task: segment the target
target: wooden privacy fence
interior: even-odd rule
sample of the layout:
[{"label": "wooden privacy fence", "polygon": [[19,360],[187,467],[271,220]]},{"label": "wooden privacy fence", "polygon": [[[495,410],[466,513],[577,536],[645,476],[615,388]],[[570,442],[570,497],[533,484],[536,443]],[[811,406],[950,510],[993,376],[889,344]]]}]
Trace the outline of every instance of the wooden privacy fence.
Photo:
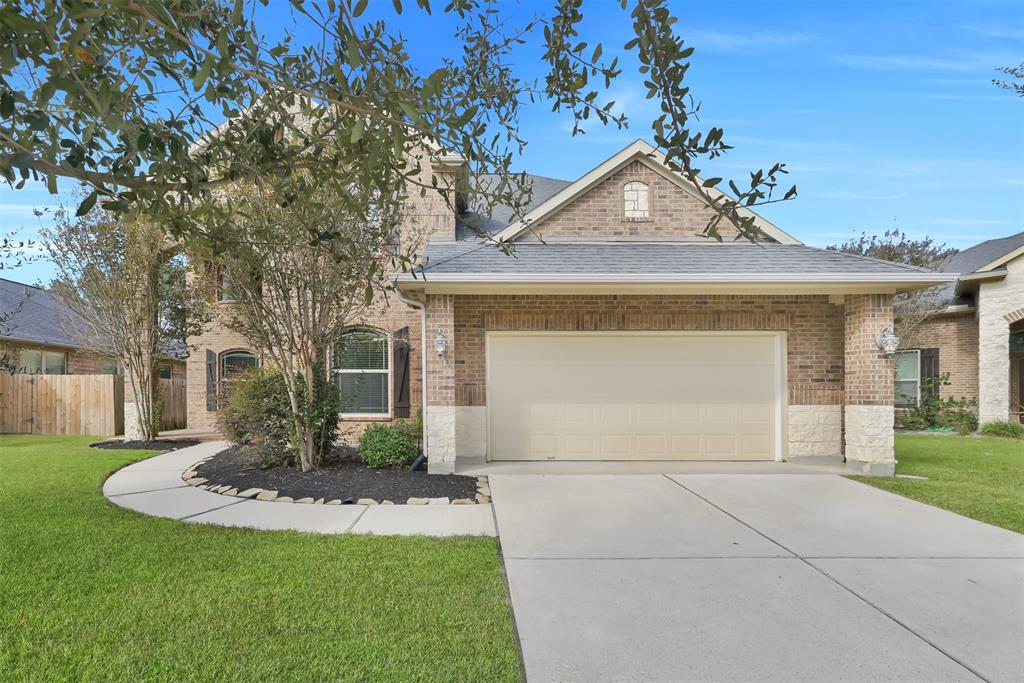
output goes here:
[{"label": "wooden privacy fence", "polygon": [[123,379],[112,375],[84,375],[2,374],[0,378],[0,432],[22,434],[111,435],[123,433],[124,423],[124,390]]},{"label": "wooden privacy fence", "polygon": [[163,402],[161,418],[161,430],[182,429],[186,427],[186,409],[185,378],[163,378],[159,380],[162,391]]},{"label": "wooden privacy fence", "polygon": [[[64,375],[0,374],[0,433],[21,434],[114,435],[124,433],[124,407],[125,391],[123,378],[108,374],[98,375]],[[160,379],[164,397],[161,429],[185,428],[185,379]]]}]

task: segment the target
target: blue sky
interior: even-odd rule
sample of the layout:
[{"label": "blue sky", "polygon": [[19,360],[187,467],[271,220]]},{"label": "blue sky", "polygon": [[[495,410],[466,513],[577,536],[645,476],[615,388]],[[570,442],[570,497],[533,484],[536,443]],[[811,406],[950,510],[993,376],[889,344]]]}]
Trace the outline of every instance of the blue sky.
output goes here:
[{"label": "blue sky", "polygon": [[[1024,62],[1024,2],[700,2],[675,2],[679,31],[696,50],[688,78],[701,107],[702,125],[723,127],[734,151],[704,174],[743,177],[746,171],[784,161],[800,194],[795,201],[764,208],[763,215],[808,244],[824,246],[865,231],[873,234],[895,227],[959,247],[1024,230],[1024,100],[991,85],[995,67]],[[520,129],[530,143],[521,160],[521,168],[542,175],[573,180],[638,137],[649,137],[649,124],[657,109],[647,102],[633,61],[620,50],[632,32],[627,18],[613,2],[586,2],[583,35],[604,42],[606,55],[623,54],[624,71],[610,93],[631,120],[629,131],[592,126],[586,136],[570,138],[568,116],[552,114],[544,103],[525,110]],[[371,0],[371,11],[388,17],[394,30],[407,35],[414,59],[429,71],[449,47],[443,40],[444,19],[429,19],[414,9],[395,19],[388,3]],[[18,229],[30,239],[39,227],[31,209],[60,202],[37,185],[18,191],[0,187],[0,233]],[[5,272],[2,276],[27,281],[48,280],[52,269],[43,261]],[[524,74],[540,75],[536,45],[528,45],[519,57]],[[266,25],[287,25],[286,3],[271,0]],[[509,3],[509,10],[525,19],[551,3]]]}]

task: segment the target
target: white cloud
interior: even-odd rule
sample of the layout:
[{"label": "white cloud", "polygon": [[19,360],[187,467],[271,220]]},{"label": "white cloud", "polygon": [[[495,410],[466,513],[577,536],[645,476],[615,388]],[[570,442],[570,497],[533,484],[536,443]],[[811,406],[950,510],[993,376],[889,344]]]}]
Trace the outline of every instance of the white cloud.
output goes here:
[{"label": "white cloud", "polygon": [[994,69],[1000,65],[1016,63],[1014,57],[1007,51],[986,52],[959,50],[939,56],[925,55],[846,54],[833,55],[835,61],[848,67],[869,70],[892,71],[929,71],[966,72],[983,70],[994,74]]},{"label": "white cloud", "polygon": [[750,31],[741,31],[737,30],[726,32],[703,30],[696,30],[683,33],[684,39],[697,50],[724,52],[746,52],[761,49],[784,47],[808,43],[816,40],[817,36],[800,32]]},{"label": "white cloud", "polygon": [[965,30],[979,34],[987,37],[1017,40],[1024,40],[1024,30],[1017,26],[1009,26],[992,23],[984,26],[974,25],[965,25],[961,27]]}]

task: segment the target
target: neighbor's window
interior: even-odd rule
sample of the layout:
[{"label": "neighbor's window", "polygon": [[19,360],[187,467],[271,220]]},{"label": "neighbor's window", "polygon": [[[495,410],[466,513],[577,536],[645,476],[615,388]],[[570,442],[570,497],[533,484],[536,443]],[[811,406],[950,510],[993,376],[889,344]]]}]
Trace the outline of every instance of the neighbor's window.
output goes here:
[{"label": "neighbor's window", "polygon": [[109,359],[104,361],[100,369],[101,374],[119,375],[122,374],[120,365],[117,360]]},{"label": "neighbor's window", "polygon": [[18,371],[22,373],[62,375],[66,374],[67,355],[63,352],[45,351],[34,349],[21,348],[18,352]]},{"label": "neighbor's window", "polygon": [[170,364],[162,363],[158,365],[158,374],[159,378],[166,379],[170,379],[172,376],[172,367]]},{"label": "neighbor's window", "polygon": [[648,218],[650,214],[649,207],[649,189],[646,183],[636,181],[632,181],[625,184],[623,189],[624,201],[624,218],[636,220]]},{"label": "neighbor's window", "polygon": [[895,406],[900,407],[911,407],[918,404],[920,397],[920,352],[916,350],[897,352],[895,362],[896,371],[895,376]]},{"label": "neighbor's window", "polygon": [[220,382],[226,383],[239,374],[258,365],[258,358],[251,352],[242,350],[224,352],[220,359]]},{"label": "neighbor's window", "polygon": [[385,416],[390,413],[390,345],[386,334],[370,330],[351,330],[342,335],[336,348],[334,363],[337,384],[342,407],[340,412],[347,415],[372,415]]},{"label": "neighbor's window", "polygon": [[233,290],[231,281],[226,274],[220,273],[219,276],[219,301],[234,301],[238,298]]}]

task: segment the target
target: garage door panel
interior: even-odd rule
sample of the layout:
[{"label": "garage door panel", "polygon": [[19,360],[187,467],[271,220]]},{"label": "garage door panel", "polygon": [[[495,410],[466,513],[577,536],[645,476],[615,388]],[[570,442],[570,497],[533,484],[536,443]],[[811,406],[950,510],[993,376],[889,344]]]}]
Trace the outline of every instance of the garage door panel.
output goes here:
[{"label": "garage door panel", "polygon": [[492,460],[563,459],[772,459],[775,427],[775,386],[778,371],[775,341],[769,336],[605,334],[490,335],[488,361],[490,435],[489,455]]}]

